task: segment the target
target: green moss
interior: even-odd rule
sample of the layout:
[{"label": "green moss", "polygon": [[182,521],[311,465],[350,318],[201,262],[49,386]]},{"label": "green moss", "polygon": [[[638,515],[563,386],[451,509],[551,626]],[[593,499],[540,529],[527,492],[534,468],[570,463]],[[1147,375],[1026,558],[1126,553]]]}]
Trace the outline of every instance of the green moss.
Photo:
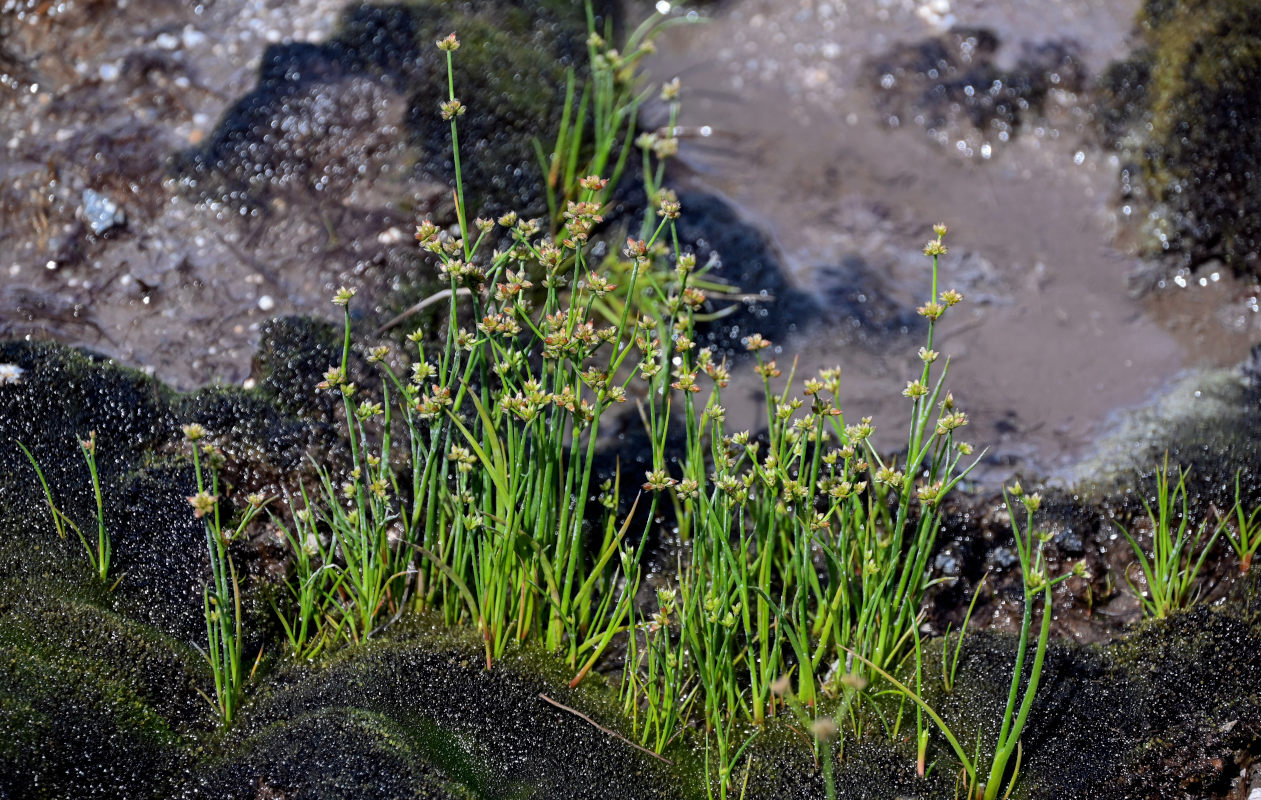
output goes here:
[{"label": "green moss", "polygon": [[0,647],[0,724],[7,733],[0,745],[0,794],[11,797],[162,797],[163,787],[169,787],[183,756],[163,720],[126,690],[111,682],[84,683],[81,672],[39,659],[18,657],[8,648]]},{"label": "green moss", "polygon": [[266,728],[235,747],[231,756],[203,769],[198,787],[189,793],[193,797],[251,797],[263,789],[276,796],[310,798],[424,798],[461,800],[476,796],[445,779],[437,769],[431,767],[415,747],[410,734],[384,715],[350,708],[322,709]]},{"label": "green moss", "polygon": [[170,729],[190,732],[207,729],[214,724],[209,706],[197,691],[209,691],[209,674],[200,655],[188,646],[97,605],[69,598],[41,599],[31,597],[15,602],[0,618],[0,644],[12,653],[68,673],[77,673],[83,685],[112,684],[127,692],[159,715]]},{"label": "green moss", "polygon": [[[681,787],[696,785],[694,777],[681,784],[678,773],[575,716],[542,701],[540,692],[583,711],[610,728],[623,725],[612,696],[594,680],[571,692],[555,676],[539,677],[534,656],[506,659],[487,671],[475,643],[433,633],[416,639],[403,632],[400,639],[342,651],[321,665],[287,667],[272,677],[243,712],[226,749],[234,754],[256,737],[277,737],[301,741],[311,716],[343,710],[354,712],[376,741],[393,741],[399,751],[412,753],[417,762],[439,765],[451,781],[458,781],[480,797],[600,797],[611,788],[645,797],[680,797]],[[356,734],[346,741],[356,749]]]}]

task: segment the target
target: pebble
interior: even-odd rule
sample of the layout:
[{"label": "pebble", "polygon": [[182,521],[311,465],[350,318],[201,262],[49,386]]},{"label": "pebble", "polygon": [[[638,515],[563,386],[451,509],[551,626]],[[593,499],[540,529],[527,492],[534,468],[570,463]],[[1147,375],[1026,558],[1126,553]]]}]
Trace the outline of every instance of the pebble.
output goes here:
[{"label": "pebble", "polygon": [[92,189],[84,189],[82,195],[82,204],[81,211],[86,222],[94,234],[99,235],[111,229],[126,224],[126,215],[124,210],[117,202],[105,195]]},{"label": "pebble", "polygon": [[263,295],[258,298],[257,304],[260,310],[267,312],[271,311],[275,305],[274,299],[269,295]]},{"label": "pebble", "polygon": [[182,42],[185,48],[194,48],[204,43],[208,37],[204,33],[197,29],[187,25],[182,32]]}]

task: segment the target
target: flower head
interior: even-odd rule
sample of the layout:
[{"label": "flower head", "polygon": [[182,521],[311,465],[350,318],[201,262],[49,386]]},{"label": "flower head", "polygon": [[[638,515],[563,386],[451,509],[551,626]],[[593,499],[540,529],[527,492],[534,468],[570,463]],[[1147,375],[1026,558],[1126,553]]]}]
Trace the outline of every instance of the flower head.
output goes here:
[{"label": "flower head", "polygon": [[213,511],[217,501],[217,497],[203,490],[195,495],[187,497],[187,500],[194,510],[194,517],[201,518]]}]

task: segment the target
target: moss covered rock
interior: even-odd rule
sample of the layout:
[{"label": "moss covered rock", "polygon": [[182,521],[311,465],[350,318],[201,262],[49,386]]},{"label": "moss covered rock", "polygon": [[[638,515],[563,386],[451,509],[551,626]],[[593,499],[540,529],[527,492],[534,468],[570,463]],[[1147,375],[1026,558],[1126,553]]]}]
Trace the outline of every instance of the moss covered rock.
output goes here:
[{"label": "moss covered rock", "polygon": [[1103,120],[1106,132],[1130,150],[1135,162],[1122,177],[1157,212],[1148,228],[1152,250],[1176,253],[1188,266],[1219,258],[1235,271],[1261,274],[1261,127],[1256,122],[1261,102],[1261,15],[1254,0],[1210,0],[1194,3],[1148,0],[1138,18],[1142,44],[1130,60],[1112,66],[1103,76]]},{"label": "moss covered rock", "polygon": [[[310,364],[326,365],[328,330],[307,320],[287,320],[269,326],[253,391],[218,387],[179,395],[140,372],[59,345],[0,342],[0,363],[16,366],[17,380],[0,384],[0,726],[8,734],[0,744],[0,797],[294,797],[423,798],[600,797],[612,786],[647,797],[700,796],[694,764],[674,770],[575,713],[544,701],[545,694],[614,730],[625,727],[612,691],[595,676],[576,692],[549,659],[514,656],[486,671],[475,641],[435,632],[424,619],[397,626],[372,646],[343,648],[319,663],[297,665],[281,661],[284,645],[264,596],[283,553],[266,558],[261,536],[233,544],[247,609],[245,652],[266,654],[233,727],[224,731],[207,697],[214,695],[213,678],[200,651],[205,639],[201,592],[208,575],[204,527],[186,502],[195,487],[179,424],[199,421],[226,453],[227,501],[238,493],[295,479],[315,452],[336,458],[335,418],[311,393]],[[94,535],[96,509],[91,477],[74,441],[95,430],[106,525],[113,543],[113,563],[104,582],[92,569],[77,536],[59,537],[35,472],[16,444],[21,440],[38,460],[60,510]]]},{"label": "moss covered rock", "polygon": [[575,692],[565,689],[560,675],[534,658],[511,657],[487,671],[473,641],[419,628],[416,634],[397,636],[395,641],[346,650],[323,665],[287,667],[270,678],[244,712],[225,748],[227,756],[208,772],[207,787],[268,784],[300,797],[329,796],[335,787],[358,784],[355,797],[479,797],[483,798],[602,797],[611,788],[640,797],[675,798],[697,793],[679,784],[676,771],[573,714],[548,703],[541,694],[580,709],[609,728],[622,728],[618,706],[597,686]]}]

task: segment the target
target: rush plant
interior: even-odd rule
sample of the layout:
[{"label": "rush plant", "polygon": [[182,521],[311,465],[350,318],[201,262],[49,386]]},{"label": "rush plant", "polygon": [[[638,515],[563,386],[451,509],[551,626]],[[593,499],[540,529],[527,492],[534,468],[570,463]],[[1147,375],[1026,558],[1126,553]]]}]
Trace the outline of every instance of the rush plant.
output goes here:
[{"label": "rush plant", "polygon": [[1243,505],[1239,472],[1235,478],[1236,500],[1233,508],[1234,528],[1226,527],[1225,531],[1228,541],[1238,556],[1241,574],[1248,573],[1255,554],[1261,546],[1261,506],[1257,506],[1249,514]]},{"label": "rush plant", "polygon": [[[854,651],[849,651],[932,719],[961,764],[964,795],[968,800],[993,800],[1011,795],[1019,777],[1021,754],[1021,736],[1028,721],[1042,676],[1052,620],[1052,592],[1056,586],[1072,577],[1085,575],[1084,562],[1079,562],[1072,571],[1054,577],[1050,576],[1043,549],[1051,536],[1035,532],[1032,519],[1041,502],[1040,494],[1025,495],[1018,484],[1004,493],[1021,567],[1024,608],[1008,696],[997,740],[983,754],[979,740],[976,750],[970,755],[942,717],[914,690],[872,661]],[[1040,620],[1036,642],[1031,639],[1036,603],[1041,599]],[[1024,508],[1024,525],[1018,521],[1017,505],[1013,498]],[[1032,645],[1032,661],[1026,677],[1026,666]]]},{"label": "rush plant", "polygon": [[195,516],[203,520],[211,574],[210,582],[203,588],[203,611],[207,632],[207,648],[203,653],[212,673],[214,684],[214,697],[202,694],[217,712],[224,727],[230,725],[242,698],[246,678],[241,651],[243,640],[240,579],[228,547],[238,538],[267,502],[261,495],[253,494],[248,497],[245,509],[233,520],[226,517],[221,504],[222,489],[218,474],[224,459],[218,448],[206,440],[209,434],[199,423],[183,425],[184,437],[191,450],[198,493],[187,498]]},{"label": "rush plant", "polygon": [[93,571],[101,582],[107,581],[111,563],[112,548],[111,539],[105,524],[102,489],[96,459],[97,436],[95,431],[91,431],[86,439],[75,439],[88,468],[96,507],[95,519],[97,530],[96,543],[92,543],[79,525],[57,507],[54,496],[41,468],[31,451],[19,440],[18,445],[35,471],[56,529],[61,538],[65,539],[67,529],[74,531],[84,548]]},{"label": "rush plant", "polygon": [[1192,522],[1186,482],[1187,470],[1179,469],[1176,483],[1171,480],[1167,455],[1156,477],[1156,496],[1154,505],[1144,499],[1143,503],[1152,532],[1150,551],[1144,549],[1126,527],[1118,526],[1134,553],[1145,583],[1145,591],[1136,586],[1127,573],[1125,577],[1131,588],[1140,599],[1145,615],[1162,619],[1173,611],[1189,606],[1195,599],[1196,581],[1209,552],[1226,525],[1226,518],[1219,517],[1216,525],[1211,525],[1207,517],[1198,524]]}]

